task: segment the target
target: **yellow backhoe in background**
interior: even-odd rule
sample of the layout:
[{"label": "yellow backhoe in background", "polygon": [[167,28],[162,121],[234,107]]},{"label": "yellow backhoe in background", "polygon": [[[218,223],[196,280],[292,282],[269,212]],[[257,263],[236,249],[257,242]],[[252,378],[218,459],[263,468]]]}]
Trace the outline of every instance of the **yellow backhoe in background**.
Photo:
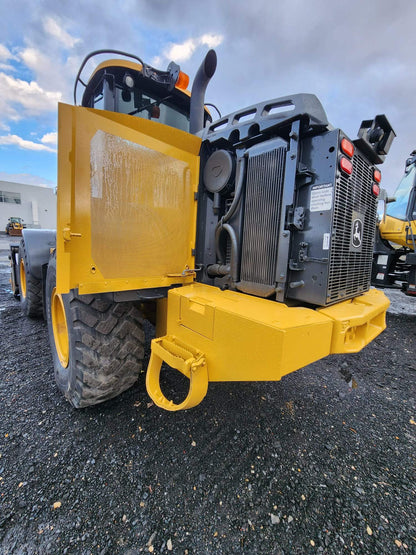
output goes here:
[{"label": "yellow backhoe in background", "polygon": [[[331,126],[317,97],[304,93],[263,101],[214,120],[204,105],[205,89],[216,68],[216,53],[210,50],[196,74],[191,93],[187,89],[188,78],[173,61],[165,72],[151,67],[137,57],[117,51],[106,52],[120,57],[102,62],[87,81],[80,78],[87,60],[105,51],[95,51],[84,60],[74,84],[74,106],[59,104],[58,213],[57,230],[24,230],[21,244],[11,252],[12,269],[17,278],[22,309],[27,316],[46,315],[57,385],[74,407],[84,407],[112,398],[136,382],[144,356],[143,318],[150,318],[157,326],[146,377],[147,392],[157,405],[170,411],[191,408],[203,400],[210,381],[234,381],[279,380],[282,376],[330,354],[358,352],[385,328],[385,315],[389,302],[381,291],[369,290],[380,172],[376,166],[383,162],[395,134],[384,115],[362,123],[357,140],[351,141],[341,129]],[[179,403],[166,398],[159,381],[162,362],[189,378],[189,392]],[[77,106],[77,84],[84,84],[82,106]]]},{"label": "yellow backhoe in background", "polygon": [[416,296],[416,151],[412,151],[405,164],[405,173],[396,190],[392,199],[387,203],[385,214],[377,226],[372,275],[372,284],[378,287],[400,288],[408,296]]}]

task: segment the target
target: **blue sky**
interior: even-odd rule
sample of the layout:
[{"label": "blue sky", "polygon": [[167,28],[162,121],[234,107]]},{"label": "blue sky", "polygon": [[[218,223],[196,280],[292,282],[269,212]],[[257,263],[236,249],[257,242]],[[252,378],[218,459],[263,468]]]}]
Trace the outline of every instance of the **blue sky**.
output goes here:
[{"label": "blue sky", "polygon": [[[301,92],[315,93],[321,101],[332,124],[343,129],[351,138],[355,138],[361,121],[382,113],[387,115],[397,135],[385,164],[381,166],[384,186],[391,192],[402,176],[405,158],[416,146],[414,100],[416,96],[414,69],[416,3],[409,0],[329,2],[325,0],[255,0],[208,0],[204,1],[172,0],[79,1],[47,0],[0,0],[2,23],[0,38],[0,179],[50,186],[56,186],[56,117],[58,101],[72,103],[73,82],[80,63],[88,52],[105,47],[128,51],[164,70],[173,58],[192,79],[208,47],[215,47],[218,57],[218,70],[207,90],[207,101],[214,102],[224,114],[265,99]],[[99,60],[94,59],[88,67],[84,77]]]}]

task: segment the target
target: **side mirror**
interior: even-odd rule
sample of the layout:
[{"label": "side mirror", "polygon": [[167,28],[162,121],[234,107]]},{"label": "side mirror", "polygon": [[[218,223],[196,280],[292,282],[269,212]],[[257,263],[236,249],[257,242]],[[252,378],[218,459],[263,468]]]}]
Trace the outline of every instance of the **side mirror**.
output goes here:
[{"label": "side mirror", "polygon": [[[380,193],[378,199],[377,216],[378,214],[379,221],[385,221],[387,204],[397,201],[395,197],[389,197],[387,192],[384,188],[380,189]],[[381,215],[383,217],[380,219]]]}]

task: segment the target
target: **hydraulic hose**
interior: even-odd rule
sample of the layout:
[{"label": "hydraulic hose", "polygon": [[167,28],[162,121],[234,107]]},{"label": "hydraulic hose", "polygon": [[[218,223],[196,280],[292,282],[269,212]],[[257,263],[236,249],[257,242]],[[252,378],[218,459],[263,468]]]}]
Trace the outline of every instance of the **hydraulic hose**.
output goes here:
[{"label": "hydraulic hose", "polygon": [[231,218],[235,212],[242,193],[245,173],[246,161],[247,163],[245,156],[239,160],[236,183],[235,194],[230,207],[226,214],[220,219],[216,227],[215,234],[216,253],[219,264],[224,267],[226,262],[220,248],[220,237],[223,230],[227,232],[231,241],[231,248],[230,275],[234,283],[237,281],[237,258],[238,246],[235,232],[232,226],[227,223]]},{"label": "hydraulic hose", "polygon": [[233,282],[237,282],[237,248],[238,248],[236,235],[234,230],[231,225],[226,223],[219,226],[217,226],[215,235],[216,251],[217,258],[219,261],[220,265],[224,265],[225,261],[222,253],[220,249],[220,245],[219,241],[222,231],[226,231],[229,235],[231,243],[231,252],[230,271],[230,275]]},{"label": "hydraulic hose", "polygon": [[238,164],[236,184],[234,197],[230,207],[226,214],[224,215],[218,223],[218,226],[222,225],[231,219],[235,212],[240,199],[244,181],[246,162],[246,157],[244,157],[239,159]]}]

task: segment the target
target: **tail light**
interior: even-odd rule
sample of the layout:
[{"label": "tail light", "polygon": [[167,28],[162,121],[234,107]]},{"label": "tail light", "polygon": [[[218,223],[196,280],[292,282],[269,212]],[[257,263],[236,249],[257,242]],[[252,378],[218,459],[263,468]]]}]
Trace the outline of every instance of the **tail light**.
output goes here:
[{"label": "tail light", "polygon": [[374,175],[373,173],[374,180],[378,183],[382,182],[381,181],[381,173],[378,169],[374,169]]},{"label": "tail light", "polygon": [[354,145],[350,141],[345,138],[343,138],[340,145],[342,153],[344,154],[350,158],[352,158],[354,153]]},{"label": "tail light", "polygon": [[343,156],[342,156],[339,163],[340,165],[340,169],[345,173],[349,175],[351,175],[352,174],[353,166],[352,162],[347,158]]}]

